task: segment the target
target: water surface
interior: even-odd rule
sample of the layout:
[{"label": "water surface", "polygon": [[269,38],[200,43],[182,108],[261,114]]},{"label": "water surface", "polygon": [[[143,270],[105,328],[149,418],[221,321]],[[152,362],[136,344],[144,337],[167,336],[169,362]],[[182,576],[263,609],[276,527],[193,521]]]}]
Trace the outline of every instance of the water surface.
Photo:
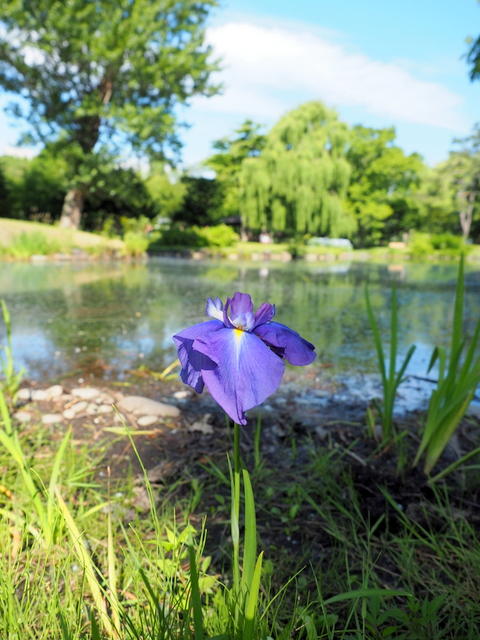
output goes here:
[{"label": "water surface", "polygon": [[[256,304],[266,301],[276,303],[278,320],[294,328],[316,345],[319,356],[315,371],[334,375],[367,374],[377,371],[365,309],[364,288],[368,282],[373,305],[388,344],[389,307],[392,285],[397,286],[400,309],[400,351],[404,354],[411,343],[418,344],[409,372],[424,376],[433,345],[447,345],[452,316],[456,265],[384,265],[359,263],[326,265],[201,262],[172,259],[152,259],[146,264],[24,264],[0,263],[0,296],[6,300],[12,316],[14,353],[18,364],[25,367],[28,376],[39,379],[92,373],[103,378],[122,378],[126,372],[143,364],[154,370],[161,370],[176,357],[170,336],[184,327],[203,320],[204,300],[210,296],[226,297],[238,290],[250,293]],[[466,290],[466,331],[470,330],[480,314],[480,270],[468,270]],[[4,337],[3,326],[0,330],[0,342]]]}]

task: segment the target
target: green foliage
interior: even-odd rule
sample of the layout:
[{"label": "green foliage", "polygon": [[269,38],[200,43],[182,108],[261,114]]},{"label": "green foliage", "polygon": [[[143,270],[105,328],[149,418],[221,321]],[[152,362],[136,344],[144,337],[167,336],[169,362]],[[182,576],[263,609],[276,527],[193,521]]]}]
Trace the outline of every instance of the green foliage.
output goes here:
[{"label": "green foliage", "polygon": [[462,256],[459,264],[454,305],[453,325],[451,331],[451,342],[448,357],[445,348],[435,347],[429,366],[429,371],[438,359],[439,370],[437,388],[432,392],[421,440],[414,463],[416,465],[425,453],[424,473],[430,473],[453,435],[470,404],[480,381],[480,357],[476,353],[480,340],[480,321],[478,321],[468,348],[463,330],[464,286],[464,260]]},{"label": "green foliage", "polygon": [[[166,1],[138,0],[133,4],[128,0],[102,0],[93,4],[78,0],[53,4],[48,0],[35,0],[26,8],[15,0],[5,0],[2,4],[0,46],[0,88],[22,98],[13,108],[14,115],[26,119],[30,126],[30,139],[61,142],[67,150],[76,147],[82,152],[84,162],[88,164],[100,140],[113,152],[120,143],[126,144],[134,151],[161,158],[170,150],[176,153],[181,145],[177,136],[177,109],[197,95],[210,96],[219,89],[210,82],[210,74],[218,67],[211,57],[211,48],[204,41],[206,19],[216,0],[182,0],[172,3]],[[82,163],[67,153],[74,180],[82,169]]]},{"label": "green foliage", "polygon": [[214,226],[200,227],[195,226],[184,228],[177,226],[172,226],[160,232],[160,237],[150,246],[153,250],[156,246],[163,247],[188,247],[195,248],[218,247],[229,247],[234,245],[238,242],[239,238],[238,234],[230,227],[224,224]]},{"label": "green foliage", "polygon": [[351,166],[351,178],[346,197],[346,206],[357,222],[357,242],[362,245],[373,245],[390,236],[409,230],[411,224],[415,222],[417,216],[411,213],[415,208],[412,196],[419,184],[424,165],[418,154],[405,155],[399,147],[394,146],[395,134],[394,129],[371,129],[359,125],[352,128],[347,158]]},{"label": "green foliage", "polygon": [[177,211],[181,210],[187,189],[187,184],[183,181],[179,180],[175,174],[167,173],[164,166],[158,163],[153,163],[149,174],[145,181],[145,186],[149,194],[155,209],[156,215],[163,218],[169,218]]},{"label": "green foliage", "polygon": [[367,313],[374,340],[374,344],[377,355],[377,361],[381,376],[383,395],[383,404],[377,408],[381,419],[382,435],[382,442],[391,443],[395,437],[393,418],[394,407],[397,390],[404,379],[404,374],[416,348],[415,344],[410,346],[398,371],[397,370],[398,340],[398,305],[396,288],[393,288],[390,314],[390,351],[387,365],[382,343],[382,336],[379,325],[374,315],[367,288],[365,293]]},{"label": "green foliage", "polygon": [[144,255],[149,245],[149,241],[147,237],[139,232],[130,231],[125,234],[123,239],[125,244],[125,255],[133,257],[139,257]]},{"label": "green foliage", "polygon": [[420,258],[430,257],[438,253],[443,256],[452,257],[458,257],[462,255],[466,255],[471,248],[461,236],[455,235],[450,233],[432,234],[421,232],[414,232],[411,235],[408,247],[410,253],[413,257]]},{"label": "green foliage", "polygon": [[39,231],[34,231],[30,232],[23,232],[15,236],[13,240],[5,250],[7,255],[11,256],[18,259],[27,259],[34,255],[47,255],[59,252],[66,249],[58,240],[54,239]]},{"label": "green foliage", "polygon": [[173,222],[192,225],[202,225],[215,224],[224,214],[222,207],[223,199],[222,186],[218,181],[202,177],[197,177],[185,175],[181,179],[181,184],[185,190],[179,207],[173,211],[171,218]]},{"label": "green foliage", "polygon": [[64,196],[68,186],[68,166],[64,158],[47,149],[32,160],[25,169],[21,186],[21,198],[19,203],[22,213],[22,218],[32,220],[39,220],[49,222],[60,218]]},{"label": "green foliage", "polygon": [[279,121],[266,136],[265,145],[259,157],[249,157],[243,161],[240,179],[240,197],[242,221],[246,228],[257,231],[264,230],[291,234],[304,233],[319,233],[332,236],[351,235],[355,228],[355,221],[342,205],[350,177],[350,166],[346,159],[348,136],[347,126],[338,119],[337,114],[319,102],[309,102],[290,112]]},{"label": "green foliage", "polygon": [[10,190],[9,185],[2,165],[0,162],[0,217],[10,217],[12,214],[12,207]]},{"label": "green foliage", "polygon": [[216,179],[220,184],[223,197],[222,209],[224,216],[240,216],[241,201],[240,188],[240,179],[243,161],[249,158],[255,158],[260,154],[265,146],[266,138],[260,131],[262,127],[250,120],[246,120],[234,133],[233,137],[226,137],[213,142],[213,148],[218,152],[206,160],[205,164],[215,171]]},{"label": "green foliage", "polygon": [[7,306],[4,300],[0,300],[0,306],[2,314],[3,323],[5,330],[5,343],[0,346],[0,371],[3,377],[0,380],[0,394],[11,404],[13,403],[23,377],[24,373],[23,369],[17,371],[14,361],[12,342],[12,331],[10,314]]}]

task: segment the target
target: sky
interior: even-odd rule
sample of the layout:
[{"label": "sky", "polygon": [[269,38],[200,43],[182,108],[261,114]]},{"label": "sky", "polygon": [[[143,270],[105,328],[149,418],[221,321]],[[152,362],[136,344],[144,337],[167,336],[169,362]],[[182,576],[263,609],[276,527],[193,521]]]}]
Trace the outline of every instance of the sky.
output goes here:
[{"label": "sky", "polygon": [[[398,144],[408,153],[419,152],[431,166],[447,158],[454,138],[467,136],[480,117],[480,81],[470,83],[465,56],[468,36],[475,37],[480,33],[480,4],[474,0],[406,0],[400,1],[369,0],[223,0],[209,20],[207,39],[222,62],[222,69],[214,79],[224,84],[222,94],[212,98],[195,98],[180,116],[191,125],[181,135],[184,143],[183,162],[185,167],[195,167],[212,152],[212,141],[231,134],[247,117],[269,128],[286,112],[309,100],[319,100],[336,109],[342,121],[373,127],[396,127]],[[0,153],[29,154],[32,150],[15,148],[20,129],[16,123],[0,112]],[[8,99],[0,93],[0,109]]]}]

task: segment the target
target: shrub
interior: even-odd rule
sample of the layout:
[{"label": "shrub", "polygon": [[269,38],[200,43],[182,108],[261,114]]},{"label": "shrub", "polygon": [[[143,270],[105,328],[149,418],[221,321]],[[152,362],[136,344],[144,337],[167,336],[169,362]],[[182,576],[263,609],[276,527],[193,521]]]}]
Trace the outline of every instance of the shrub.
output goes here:
[{"label": "shrub", "polygon": [[33,255],[46,255],[56,253],[63,249],[59,241],[48,237],[40,231],[33,231],[31,232],[22,232],[14,237],[12,242],[6,249],[6,253],[16,258],[23,259],[29,258]]},{"label": "shrub", "polygon": [[416,257],[424,256],[432,254],[434,250],[430,239],[430,235],[426,233],[418,232],[413,233],[409,243],[409,250],[412,255]]},{"label": "shrub", "polygon": [[133,257],[138,257],[144,254],[149,246],[149,242],[148,238],[144,235],[137,232],[130,231],[125,234],[124,238],[125,248],[124,250],[126,255]]},{"label": "shrub", "polygon": [[424,256],[433,254],[437,252],[447,256],[456,257],[464,255],[468,252],[469,248],[462,237],[449,233],[435,234],[431,234],[419,232],[415,232],[412,236],[409,246],[410,253],[416,257]]},{"label": "shrub", "polygon": [[201,228],[197,228],[199,233],[206,241],[206,246],[215,247],[228,247],[233,246],[238,242],[239,238],[238,234],[229,226],[225,224],[220,224],[215,226],[209,226]]},{"label": "shrub", "polygon": [[232,228],[224,224],[207,227],[194,226],[183,229],[176,226],[172,226],[166,229],[162,230],[159,239],[154,246],[201,248],[208,247],[227,247],[232,246],[239,240],[239,236]]}]

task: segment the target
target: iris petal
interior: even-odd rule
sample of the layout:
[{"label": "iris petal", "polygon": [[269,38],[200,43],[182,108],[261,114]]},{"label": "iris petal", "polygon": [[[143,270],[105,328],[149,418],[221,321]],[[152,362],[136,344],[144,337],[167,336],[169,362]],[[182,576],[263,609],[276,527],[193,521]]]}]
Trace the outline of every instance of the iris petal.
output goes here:
[{"label": "iris petal", "polygon": [[284,371],[283,361],[277,356],[254,334],[234,329],[225,328],[196,339],[193,346],[194,350],[201,352],[209,359],[215,362],[218,366],[202,371],[202,377],[210,393],[216,401],[235,422],[243,425],[247,423],[245,412],[261,403],[278,388]]},{"label": "iris petal", "polygon": [[223,322],[223,304],[220,298],[217,297],[213,298],[208,298],[206,305],[206,314],[211,317],[215,319],[219,320]]},{"label": "iris petal", "polygon": [[296,332],[284,325],[274,322],[270,322],[255,327],[253,333],[263,340],[266,344],[270,346],[288,360],[291,364],[300,366],[310,364],[315,359],[316,355],[314,349],[314,345],[304,339]]},{"label": "iris petal", "polygon": [[228,316],[233,326],[241,328],[248,331],[252,329],[254,325],[253,303],[250,295],[238,292],[237,291],[229,302]]},{"label": "iris petal", "polygon": [[255,314],[254,322],[254,326],[256,327],[267,322],[271,321],[275,314],[275,305],[268,303],[263,303],[257,310]]},{"label": "iris petal", "polygon": [[178,356],[182,366],[180,374],[182,381],[190,386],[199,393],[203,392],[204,382],[201,371],[218,366],[212,360],[194,348],[194,340],[199,337],[204,337],[224,327],[223,323],[217,320],[213,320],[191,326],[173,336],[178,352]]}]

